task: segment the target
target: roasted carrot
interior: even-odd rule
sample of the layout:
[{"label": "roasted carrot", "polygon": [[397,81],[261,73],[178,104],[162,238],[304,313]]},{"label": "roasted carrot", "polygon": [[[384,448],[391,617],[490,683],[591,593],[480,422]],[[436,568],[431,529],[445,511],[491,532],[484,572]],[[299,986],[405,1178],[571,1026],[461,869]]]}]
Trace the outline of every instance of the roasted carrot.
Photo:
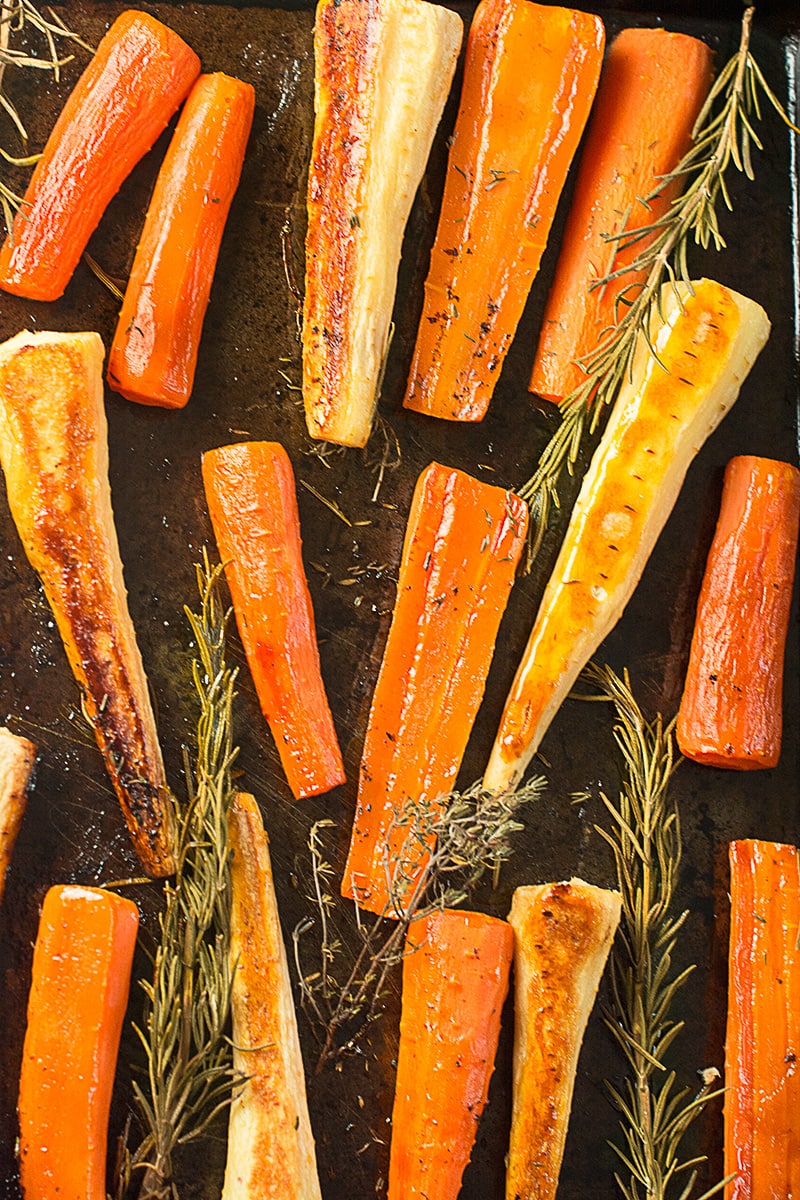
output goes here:
[{"label": "roasted carrot", "polygon": [[621,250],[612,238],[625,226],[629,230],[650,225],[667,211],[680,186],[678,181],[645,203],[646,199],[675,168],[691,144],[691,133],[711,83],[712,51],[700,39],[662,29],[629,28],[617,35],[608,49],[589,125],[553,282],[546,305],[530,387],[533,392],[559,402],[587,377],[576,362],[594,350],[603,332],[618,323],[617,305],[620,292],[635,287],[643,276],[631,273],[603,286],[594,286],[609,274],[630,264],[649,244],[653,235]]},{"label": "roasted carrot", "polygon": [[752,456],[732,458],[726,470],[720,513],[701,588],[687,672],[676,730],[678,745],[685,757],[714,766],[746,770],[776,766],[780,755],[782,732],[783,670],[800,524],[800,471],[788,463]]},{"label": "roasted carrot", "polygon": [[322,793],[345,781],[342,759],[322,677],[310,594],[303,567],[299,519],[292,466],[285,450],[278,442],[246,442],[214,449],[203,455],[202,472],[209,511],[232,598],[238,629],[264,716],[271,729],[286,776],[295,799]]},{"label": "roasted carrot", "polygon": [[351,446],[363,446],[369,437],[388,343],[403,233],[453,77],[464,26],[457,14],[427,0],[319,0],[315,24],[315,124],[308,183],[305,293],[303,323],[303,394],[308,430],[313,437]]},{"label": "roasted carrot", "polygon": [[28,740],[14,734],[4,727],[0,727],[0,902],[2,901],[6,876],[14,846],[26,807],[28,786],[35,759],[35,746]]},{"label": "roasted carrot", "polygon": [[106,1151],[108,1120],[120,1036],[127,1003],[133,954],[138,926],[138,910],[133,902],[103,889],[70,885],[51,888],[45,896],[34,953],[19,1089],[20,1179],[25,1200],[106,1200]]},{"label": "roasted carrot", "polygon": [[103,344],[97,333],[22,333],[0,345],[0,460],[5,476],[10,509],[29,561],[41,579],[75,677],[81,688],[83,711],[92,728],[127,823],[136,850],[147,872],[166,876],[175,870],[174,800],[167,784],[146,675],[129,610],[111,503],[108,469],[108,443],[103,388]]},{"label": "roasted carrot", "polygon": [[402,974],[402,1008],[396,1087],[393,1107],[388,1200],[456,1200],[475,1140],[478,1124],[485,1106],[498,1043],[503,1005],[507,994],[513,945],[513,931],[505,921],[479,913],[445,909],[410,923]]},{"label": "roasted carrot", "polygon": [[483,483],[462,472],[434,463],[423,472],[417,483],[406,530],[393,617],[372,702],[361,763],[358,798],[342,892],[373,912],[382,912],[407,891],[405,883],[392,897],[391,876],[400,864],[408,881],[418,875],[426,858],[419,848],[402,851],[408,830],[392,824],[409,800],[418,805],[432,805],[453,787],[482,696],[498,629],[526,538],[528,513],[521,499],[504,489]]},{"label": "roasted carrot", "polygon": [[35,169],[11,233],[0,250],[0,288],[28,298],[49,301],[62,295],[91,235],[109,203],[134,166],[152,146],[188,92],[200,70],[199,58],[176,33],[148,14],[131,9],[118,17],[105,35],[62,110]]},{"label": "roasted carrot", "polygon": [[545,249],[559,198],[595,94],[603,56],[604,26],[598,16],[523,0],[481,0],[469,31],[463,88],[449,160],[437,234],[431,257],[423,308],[404,404],[413,410],[448,419],[478,421],[484,416]]},{"label": "roasted carrot", "polygon": [[230,952],[233,978],[231,997],[234,1069],[238,1077],[229,1117],[228,1150],[222,1200],[319,1200],[321,1195],[290,976],[277,907],[267,835],[254,797],[240,793],[233,798],[228,816],[232,891]]},{"label": "roasted carrot", "polygon": [[796,1119],[800,1102],[800,1074],[797,1069],[800,1047],[800,866],[796,847],[761,841],[735,841],[729,847],[731,913],[727,1034],[725,1049],[724,1152],[725,1176],[736,1176],[725,1190],[726,1200],[769,1200],[800,1195],[800,1128]]},{"label": "roasted carrot", "polygon": [[555,1200],[566,1137],[581,1043],[621,913],[621,894],[574,880],[515,889],[508,920],[514,931],[515,1025],[513,1067],[512,1121],[506,1179],[506,1200]]},{"label": "roasted carrot", "polygon": [[157,179],[123,299],[115,335],[109,352],[108,385],[131,401],[170,408],[183,407],[191,395],[201,334],[223,232],[240,176],[253,117],[255,92],[251,85],[220,73],[200,76],[189,93]]},{"label": "roasted carrot", "polygon": [[520,778],[577,675],[621,616],[677,497],[692,459],[737,398],[740,386],[769,335],[769,321],[760,305],[708,279],[691,286],[665,284],[650,330],[654,355],[642,335],[631,368],[582,484],[554,570],[547,584],[527,647],[508,696],[484,781],[488,791],[502,792]]}]

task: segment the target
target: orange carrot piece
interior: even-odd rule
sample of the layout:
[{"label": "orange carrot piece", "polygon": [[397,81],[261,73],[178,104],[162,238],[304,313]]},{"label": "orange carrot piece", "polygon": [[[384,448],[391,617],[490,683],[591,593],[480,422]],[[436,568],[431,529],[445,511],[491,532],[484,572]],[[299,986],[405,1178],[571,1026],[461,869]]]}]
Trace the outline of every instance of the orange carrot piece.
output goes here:
[{"label": "orange carrot piece", "polygon": [[685,757],[714,766],[745,770],[772,767],[779,761],[782,733],[783,670],[800,523],[800,470],[789,464],[751,455],[732,458],[726,470],[720,513],[701,588],[687,674],[676,729],[678,745]]},{"label": "orange carrot piece", "polygon": [[576,362],[594,350],[603,332],[617,324],[617,300],[622,291],[637,285],[644,273],[628,274],[605,286],[591,288],[597,281],[629,263],[652,241],[652,235],[621,251],[608,237],[619,233],[624,223],[629,230],[652,224],[667,211],[680,186],[670,186],[645,205],[644,201],[663,177],[673,171],[691,144],[691,132],[711,84],[712,51],[698,38],[661,29],[631,28],[622,31],[609,46],[591,118],[553,282],[547,301],[529,390],[551,400],[560,401],[587,378]]},{"label": "orange carrot piece", "polygon": [[200,70],[200,60],[175,32],[144,12],[128,10],[115,20],[64,106],[35,169],[11,233],[0,251],[0,288],[28,298],[49,301],[61,296],[92,234],[108,204],[134,166],[152,146],[188,92]]},{"label": "orange carrot piece", "polygon": [[546,245],[558,201],[594,97],[603,57],[604,27],[598,16],[523,0],[481,0],[470,28],[461,101],[450,155],[438,229],[425,288],[425,300],[404,404],[409,409],[448,419],[477,421],[483,418]]},{"label": "orange carrot piece", "polygon": [[725,1189],[726,1200],[769,1200],[773,1197],[797,1195],[800,1188],[800,1130],[796,1117],[800,1104],[800,1072],[796,1069],[800,1050],[800,868],[796,847],[760,841],[738,841],[730,843],[731,897],[728,1014],[725,1054],[724,1151],[725,1176],[737,1176]]},{"label": "orange carrot piece", "polygon": [[132,961],[138,926],[138,913],[135,903],[103,889],[70,885],[50,888],[45,897],[34,954],[19,1090],[20,1150],[20,1180],[26,1200],[106,1200],[106,1150],[108,1118],[120,1036],[127,1004]]},{"label": "orange carrot piece", "polygon": [[410,923],[403,966],[402,1007],[396,1089],[393,1109],[388,1200],[457,1200],[463,1173],[468,1163],[487,1096],[499,1037],[502,1008],[507,995],[514,934],[508,922],[479,913],[444,909]]},{"label": "orange carrot piece", "polygon": [[[399,861],[407,830],[390,826],[407,801],[431,804],[453,787],[484,690],[497,633],[527,534],[527,509],[519,497],[496,486],[487,485],[462,472],[434,463],[421,474],[416,487],[404,541],[394,614],[373,699],[362,758],[357,805],[342,892],[373,912],[383,912],[391,902],[386,863]],[[418,853],[415,862],[404,861],[404,870],[413,876],[422,870],[424,857]]]},{"label": "orange carrot piece", "polygon": [[110,387],[132,402],[178,409],[187,403],[193,387],[198,350],[221,240],[241,171],[253,117],[255,96],[253,86],[221,73],[199,76],[187,98],[156,183],[130,275],[109,355],[108,380]]},{"label": "orange carrot piece", "polygon": [[342,758],[322,678],[311,599],[303,567],[299,519],[292,468],[287,453],[278,442],[246,442],[222,447],[203,454],[202,472],[210,515],[231,593],[237,624],[261,707],[271,730],[294,798],[318,795],[345,781]]}]

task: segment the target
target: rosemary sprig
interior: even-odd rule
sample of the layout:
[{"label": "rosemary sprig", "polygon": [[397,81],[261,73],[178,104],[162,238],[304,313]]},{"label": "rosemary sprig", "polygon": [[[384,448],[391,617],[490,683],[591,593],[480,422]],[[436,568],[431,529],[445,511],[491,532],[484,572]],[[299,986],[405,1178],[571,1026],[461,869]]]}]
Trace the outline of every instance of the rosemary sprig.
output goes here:
[{"label": "rosemary sprig", "polygon": [[602,412],[612,403],[624,379],[629,376],[640,335],[652,349],[651,329],[659,311],[659,296],[664,282],[689,281],[688,251],[691,244],[722,249],[725,245],[717,214],[720,198],[730,211],[733,206],[726,176],[731,167],[753,180],[752,147],[763,149],[753,124],[761,118],[761,101],[763,97],[789,127],[797,132],[749,49],[754,7],[748,7],[744,13],[739,47],[717,78],[695,124],[692,146],[671,175],[664,176],[644,201],[648,206],[656,197],[679,182],[683,189],[662,217],[651,224],[608,236],[620,251],[646,240],[646,244],[629,264],[610,273],[593,286],[602,287],[632,272],[633,281],[623,288],[617,302],[621,313],[615,326],[604,332],[594,350],[578,362],[587,377],[560,405],[562,421],[544,449],[534,474],[519,491],[531,509],[531,558],[538,552],[553,508],[559,505],[558,488],[565,468],[572,472],[585,438],[596,432]]},{"label": "rosemary sprig", "polygon": [[[616,712],[615,737],[624,759],[625,778],[617,805],[602,797],[612,819],[612,830],[597,829],[613,850],[622,902],[621,931],[611,957],[612,1010],[606,1021],[631,1069],[622,1091],[608,1085],[622,1114],[622,1146],[612,1144],[625,1170],[614,1175],[625,1200],[689,1200],[703,1157],[682,1159],[681,1143],[686,1131],[719,1090],[711,1091],[719,1073],[713,1068],[701,1072],[702,1084],[697,1091],[676,1085],[676,1072],[668,1067],[668,1053],[684,1024],[672,1016],[674,999],[694,968],[690,966],[676,972],[672,960],[678,936],[688,914],[672,910],[682,849],[678,807],[668,790],[676,765],[672,722],[665,727],[660,715],[652,722],[646,722],[632,694],[627,674],[622,681],[612,670],[591,665],[584,674],[599,690],[601,698],[613,702]],[[704,1200],[722,1190],[724,1181],[702,1194]]]},{"label": "rosemary sprig", "polygon": [[192,671],[200,704],[195,775],[185,810],[181,813],[178,868],[173,881],[165,884],[165,907],[160,919],[161,938],[154,957],[152,980],[141,981],[146,998],[143,1028],[135,1027],[147,1057],[147,1084],[134,1083],[136,1102],[145,1133],[130,1161],[128,1172],[141,1171],[140,1197],[173,1197],[172,1162],[175,1148],[198,1137],[230,1100],[232,1074],[230,1042],[227,1033],[231,980],[228,956],[230,927],[230,882],[226,816],[232,792],[231,769],[236,752],[232,744],[231,718],[235,673],[226,663],[225,634],[228,615],[221,607],[217,590],[221,568],[211,569],[206,555],[196,570],[201,600],[200,613],[185,610],[199,652]]},{"label": "rosemary sprig", "polygon": [[[523,827],[514,817],[521,806],[540,797],[546,781],[536,776],[515,792],[496,796],[485,793],[478,783],[463,793],[455,792],[435,803],[406,803],[393,825],[407,830],[399,854],[385,863],[390,900],[382,914],[365,922],[359,908],[355,908],[360,944],[343,983],[332,971],[344,948],[332,930],[333,898],[327,888],[335,871],[324,858],[320,831],[333,823],[321,820],[312,827],[309,839],[314,901],[318,916],[300,922],[293,932],[295,963],[301,991],[301,1002],[310,1018],[320,1046],[316,1069],[318,1074],[327,1063],[356,1048],[369,1025],[378,1017],[389,973],[402,960],[408,924],[438,908],[456,907],[465,901],[486,873],[494,873],[512,853],[512,835]],[[301,942],[317,922],[320,930],[320,966],[310,974],[303,968]],[[417,861],[422,853],[429,855],[419,876],[411,879],[402,863]],[[402,915],[388,925],[385,918],[391,911]]]}]

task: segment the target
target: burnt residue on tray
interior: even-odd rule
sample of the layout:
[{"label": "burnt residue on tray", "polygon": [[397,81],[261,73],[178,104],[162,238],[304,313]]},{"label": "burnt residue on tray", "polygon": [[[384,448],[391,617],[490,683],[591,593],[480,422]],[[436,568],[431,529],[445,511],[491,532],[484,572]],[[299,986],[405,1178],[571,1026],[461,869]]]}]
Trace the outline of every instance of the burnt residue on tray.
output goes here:
[{"label": "burnt residue on tray", "polygon": [[[302,287],[305,179],[313,124],[312,8],[304,2],[272,7],[145,3],[199,52],[204,70],[224,70],[254,84],[258,103],[247,160],[224,237],[191,398],[183,411],[146,410],[107,391],[112,496],[132,614],[153,693],[170,784],[184,795],[183,750],[193,745],[197,715],[191,673],[191,638],[182,606],[196,603],[195,565],[212,539],[200,478],[201,452],[226,442],[252,438],[278,439],[288,448],[297,480],[305,563],[315,611],[323,669],[349,781],[329,795],[295,803],[288,790],[233,629],[229,656],[240,669],[235,714],[240,770],[266,815],[284,932],[312,913],[307,838],[312,821],[332,818],[325,855],[340,871],[346,852],[367,713],[391,614],[406,514],[417,475],[433,458],[504,486],[520,486],[558,420],[552,407],[532,401],[526,384],[569,195],[564,196],[545,258],[485,421],[466,427],[435,421],[401,409],[456,104],[448,105],[408,227],[376,432],[365,452],[319,447],[307,438],[299,388],[298,300],[287,274]],[[0,722],[37,743],[38,768],[0,911],[0,1195],[17,1200],[16,1096],[32,945],[44,890],[54,882],[98,883],[140,873],[48,609],[0,494]],[[723,467],[732,454],[752,453],[797,459],[797,369],[794,354],[789,137],[783,126],[765,115],[754,183],[732,178],[733,212],[722,219],[727,252],[692,256],[695,267],[763,303],[773,322],[773,334],[734,409],[700,453],[624,619],[604,643],[598,660],[629,672],[644,712],[675,714],[697,592],[716,513]],[[697,963],[675,1011],[687,1024],[674,1049],[675,1069],[691,1087],[698,1067],[721,1066],[724,990],[718,985],[725,898],[721,849],[732,836],[797,840],[800,731],[797,604],[787,654],[784,749],[779,767],[767,772],[733,773],[683,763],[673,780],[683,823],[684,855],[678,902],[691,910],[676,953],[676,967]],[[550,781],[545,797],[528,812],[511,863],[473,898],[477,907],[506,916],[514,886],[579,875],[596,884],[613,884],[613,863],[594,826],[607,820],[601,794],[615,795],[621,782],[606,706],[569,700],[550,728],[535,765]],[[315,1077],[316,1042],[303,1014],[299,1018],[325,1200],[360,1200],[385,1193],[399,1005],[399,977],[387,990],[385,1019],[372,1026],[357,1055]],[[623,1066],[596,1008],[580,1062],[559,1198],[612,1200],[618,1118],[603,1081],[619,1082]],[[501,630],[485,700],[466,753],[461,783],[480,777],[578,480],[566,484],[563,508],[532,571],[515,586]],[[43,305],[0,294],[0,338],[27,328],[96,329],[109,346],[119,305],[83,262],[60,302]],[[510,1107],[511,1009],[507,1006],[491,1096],[462,1192],[463,1200],[500,1200]],[[123,281],[130,265],[166,134],[114,199],[89,247],[93,257],[110,276]],[[39,149],[83,61],[78,48],[59,82],[25,71],[5,80],[27,117],[32,149]],[[182,1196],[217,1196],[225,1149],[219,1136],[178,1163]],[[722,64],[739,41],[736,10],[721,21],[676,15],[662,23],[708,39]],[[94,44],[123,6],[84,1],[56,8]],[[114,1137],[124,1125],[137,1046],[129,1031],[123,1043],[112,1125]],[[786,61],[780,42],[761,33],[754,50],[779,96],[787,93]],[[130,889],[143,910],[144,946],[155,932],[159,884]],[[703,1126],[702,1141],[717,1167],[721,1132],[718,1113]],[[625,23],[660,23],[654,16],[606,11],[609,37]],[[342,901],[335,919],[351,943],[357,939],[351,909]],[[142,996],[133,986],[130,1017],[140,1018]]]}]

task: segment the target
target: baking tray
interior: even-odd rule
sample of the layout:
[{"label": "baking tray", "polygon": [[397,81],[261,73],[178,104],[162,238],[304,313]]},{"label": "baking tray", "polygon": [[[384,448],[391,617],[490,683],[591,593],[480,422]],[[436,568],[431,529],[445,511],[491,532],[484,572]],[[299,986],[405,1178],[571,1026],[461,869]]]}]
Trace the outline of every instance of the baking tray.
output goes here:
[{"label": "baking tray", "polygon": [[[508,487],[524,482],[555,423],[554,412],[528,396],[527,378],[569,195],[567,188],[538,279],[484,423],[455,428],[401,409],[455,108],[451,97],[408,225],[380,414],[402,454],[374,497],[380,434],[367,450],[318,455],[306,435],[299,394],[300,356],[295,298],[287,284],[281,230],[290,215],[297,278],[301,280],[305,182],[313,119],[312,8],[298,2],[289,6],[143,5],[177,29],[201,54],[204,69],[228,71],[255,84],[258,102],[249,153],[220,254],[192,400],[180,413],[141,408],[107,393],[112,492],[131,609],[156,702],[168,774],[181,793],[184,746],[193,744],[196,711],[190,673],[191,645],[182,606],[196,599],[195,564],[212,539],[199,476],[201,452],[241,438],[280,439],[290,451],[297,478],[305,556],[321,645],[322,664],[350,782],[326,796],[297,803],[291,799],[232,629],[229,655],[241,667],[235,718],[244,781],[262,805],[268,827],[285,934],[312,911],[307,896],[309,827],[320,817],[334,820],[327,853],[339,870],[344,863],[366,717],[390,617],[406,513],[417,474],[434,458]],[[733,179],[734,212],[724,217],[725,253],[692,255],[693,267],[761,301],[773,321],[772,334],[735,407],[700,453],[624,618],[595,657],[621,671],[627,667],[644,712],[672,717],[678,702],[699,583],[717,512],[723,467],[733,454],[750,452],[797,461],[798,401],[796,274],[797,171],[786,128],[767,115],[754,183]],[[3,1197],[18,1197],[15,1105],[32,946],[43,894],[56,881],[95,884],[139,873],[43,595],[22,552],[1,491],[0,498],[0,721],[38,744],[36,776],[0,910],[0,1177]],[[787,651],[784,752],[775,770],[736,774],[683,763],[673,781],[683,823],[684,853],[677,903],[690,911],[676,953],[676,967],[698,964],[675,1006],[686,1025],[673,1051],[677,1071],[692,1086],[699,1068],[722,1065],[725,1009],[726,844],[733,837],[799,838],[800,665],[796,600]],[[593,826],[605,821],[600,791],[616,796],[620,776],[608,708],[567,701],[544,740],[536,766],[549,780],[546,796],[526,813],[514,856],[498,880],[474,896],[474,906],[505,916],[515,885],[578,875],[600,885],[614,884],[610,854]],[[383,1019],[371,1028],[359,1054],[309,1080],[309,1099],[325,1200],[356,1200],[385,1193],[400,985],[392,980]],[[581,1057],[558,1197],[612,1198],[616,1121],[605,1080],[619,1080],[623,1066],[602,1022],[603,987]],[[564,525],[565,513],[548,536],[533,571],[515,587],[500,636],[486,697],[463,763],[462,785],[479,778]],[[0,337],[25,328],[96,329],[108,345],[117,318],[115,300],[82,263],[61,302],[45,305],[0,294]],[[511,1008],[507,1007],[488,1107],[463,1184],[463,1200],[501,1198],[510,1106]],[[126,276],[164,142],[163,138],[113,201],[89,249],[110,276]],[[723,62],[738,44],[738,9],[682,12],[680,2],[665,16],[602,10],[610,37],[626,24],[663,24],[707,39]],[[787,103],[797,78],[798,30],[787,10],[769,10],[753,38],[755,52],[777,94]],[[28,72],[8,81],[27,118],[33,147],[40,146],[77,74],[79,57],[56,82]],[[182,1195],[218,1195],[225,1147],[222,1129],[178,1166]],[[71,26],[95,43],[122,5],[84,2],[61,8]],[[721,1118],[718,1106],[694,1129],[695,1147],[710,1156],[700,1187],[721,1173]],[[124,1124],[135,1043],[125,1034],[112,1117],[112,1138]],[[154,931],[157,889],[138,888],[145,938]],[[316,1043],[301,1013],[300,1030],[309,1069]],[[352,929],[352,913],[344,901],[334,917],[342,930]],[[305,484],[340,507],[348,524],[317,499]],[[130,1015],[141,1013],[141,996],[133,989]]]}]

